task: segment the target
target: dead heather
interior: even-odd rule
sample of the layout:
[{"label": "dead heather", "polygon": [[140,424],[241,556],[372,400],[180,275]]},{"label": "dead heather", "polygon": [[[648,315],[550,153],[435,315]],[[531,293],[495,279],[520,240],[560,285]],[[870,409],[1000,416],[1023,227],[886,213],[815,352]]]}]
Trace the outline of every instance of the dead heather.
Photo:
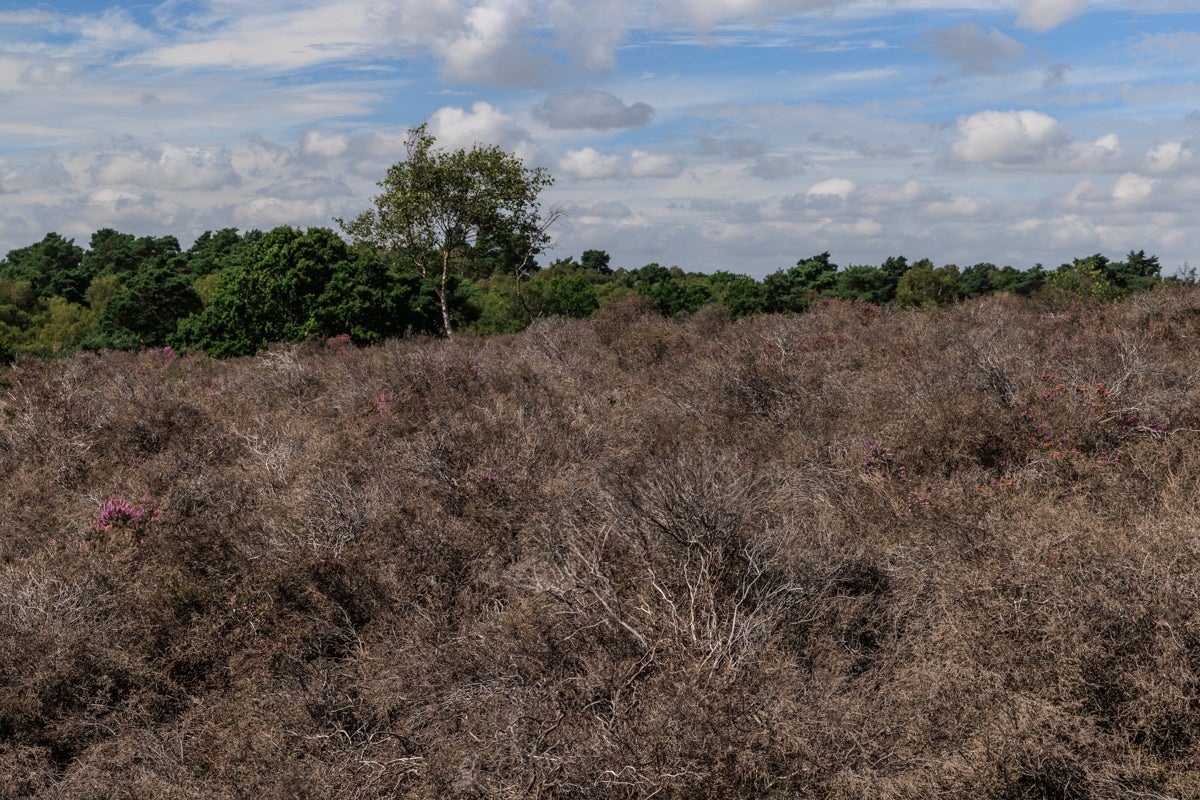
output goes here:
[{"label": "dead heather", "polygon": [[1200,796],[1200,485],[1200,290],[1177,284],[1110,306],[999,296],[920,313],[827,301],[802,316],[728,319],[713,307],[681,321],[659,319],[636,300],[604,308],[590,321],[546,320],[511,338],[400,341],[360,350],[341,340],[275,348],[258,357],[223,362],[159,351],[19,362],[0,377],[0,795],[15,798],[935,798],[1183,798]]}]

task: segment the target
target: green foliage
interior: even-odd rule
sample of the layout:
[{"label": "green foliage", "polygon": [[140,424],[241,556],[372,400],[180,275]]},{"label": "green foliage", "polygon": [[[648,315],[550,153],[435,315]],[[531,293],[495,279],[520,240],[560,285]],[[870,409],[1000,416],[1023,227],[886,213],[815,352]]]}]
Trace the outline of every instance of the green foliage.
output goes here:
[{"label": "green foliage", "polygon": [[406,142],[408,159],[391,167],[379,185],[384,191],[373,200],[374,206],[351,221],[337,220],[355,244],[378,254],[400,254],[415,265],[422,278],[432,287],[441,304],[444,330],[450,336],[454,330],[450,307],[452,274],[479,274],[480,268],[473,265],[480,256],[490,268],[517,269],[549,241],[545,227],[557,217],[553,212],[546,221],[542,216],[537,195],[553,181],[543,168],[526,168],[519,158],[492,145],[447,151],[436,148],[435,137],[422,125],[412,130]]},{"label": "green foliage", "polygon": [[531,296],[541,282],[527,281],[522,288],[522,297],[517,296],[517,282],[514,276],[497,274],[476,283],[481,295],[478,302],[479,315],[471,327],[474,332],[485,335],[515,333],[525,328],[530,323],[530,314],[522,304],[523,298],[526,305],[531,303],[540,308],[541,298]]},{"label": "green foliage", "polygon": [[313,313],[332,276],[335,264],[351,258],[346,244],[329,229],[312,229],[306,233],[291,227],[279,227],[253,242],[245,252],[245,262],[228,268],[222,273],[211,301],[201,312],[179,324],[179,344],[198,347],[218,358],[252,354],[271,342],[301,339],[318,332]]},{"label": "green foliage", "polygon": [[605,276],[612,275],[613,271],[610,266],[611,256],[604,250],[589,249],[584,251],[580,258],[580,265],[586,270],[594,271]]},{"label": "green foliage", "polygon": [[958,297],[958,270],[956,266],[950,265],[935,269],[929,259],[923,259],[911,267],[900,279],[896,291],[896,301],[898,305],[909,307],[930,307],[949,304]]},{"label": "green foliage", "polygon": [[243,240],[235,228],[227,228],[216,232],[206,231],[198,237],[187,252],[188,272],[197,279],[211,275],[230,265],[237,256],[243,245]]},{"label": "green foliage", "polygon": [[1112,279],[1108,259],[1102,255],[1098,254],[1088,257],[1075,259],[1069,264],[1063,264],[1056,270],[1047,276],[1047,285],[1061,291],[1086,299],[1098,302],[1108,302],[1121,298],[1126,292]]},{"label": "green foliage", "polygon": [[172,339],[179,320],[199,310],[202,301],[191,286],[193,279],[187,269],[187,262],[173,236],[152,240],[148,237],[133,243],[145,258],[138,263],[136,272],[122,281],[122,285],[111,295],[98,315],[98,331],[84,341],[84,346],[93,349],[122,349],[162,346]]},{"label": "green foliage", "polygon": [[794,267],[768,275],[763,282],[766,290],[768,310],[778,312],[798,312],[806,310],[816,299],[831,291],[837,284],[838,266],[831,262],[830,253],[825,252],[797,262]]},{"label": "green foliage", "polygon": [[70,302],[64,298],[55,296],[46,300],[46,308],[38,317],[38,327],[31,346],[36,352],[55,355],[75,349],[96,332],[97,326],[97,316],[89,308]]},{"label": "green foliage", "polygon": [[375,208],[341,225],[354,239],[353,249],[329,229],[204,232],[185,253],[174,236],[138,237],[108,228],[95,231],[85,252],[54,232],[32,246],[13,250],[0,265],[0,340],[9,353],[61,354],[75,348],[124,349],[170,343],[225,356],[254,353],[272,342],[346,334],[360,344],[415,332],[450,332],[468,325],[477,334],[515,333],[542,316],[588,317],[602,306],[640,295],[657,314],[674,318],[719,303],[732,319],[773,312],[803,312],[821,297],[923,308],[996,293],[1031,295],[1044,287],[1097,301],[1109,301],[1152,288],[1163,280],[1158,259],[1138,250],[1116,263],[1097,253],[1047,272],[1039,265],[1027,270],[981,262],[963,270],[893,255],[878,266],[852,265],[840,270],[826,251],[758,280],[732,272],[694,273],[653,262],[637,269],[611,269],[609,253],[593,248],[541,268],[534,258],[547,242],[546,228],[560,212],[542,218],[536,195],[551,179],[494,147],[444,152],[421,127],[411,133],[409,159],[391,169]]},{"label": "green foliage", "polygon": [[638,295],[648,298],[653,304],[655,311],[664,316],[671,317],[693,312],[713,302],[715,297],[708,284],[707,276],[686,274],[680,267],[665,268],[655,262],[635,271],[635,287]]},{"label": "green foliage", "polygon": [[122,288],[121,282],[117,275],[109,274],[93,279],[85,292],[85,300],[90,309],[97,317],[102,316],[108,303]]},{"label": "green foliage", "polygon": [[10,356],[29,342],[32,337],[32,329],[35,323],[36,315],[42,304],[38,301],[29,280],[6,277],[0,277],[0,344]]},{"label": "green foliage", "polygon": [[588,317],[600,306],[593,285],[579,274],[564,274],[551,277],[545,282],[546,290],[543,300],[546,313],[578,318]]},{"label": "green foliage", "polygon": [[896,284],[884,270],[868,265],[852,265],[838,273],[835,285],[829,292],[831,296],[848,300],[860,300],[877,304],[886,303],[895,296]]},{"label": "green foliage", "polygon": [[748,276],[719,271],[712,274],[709,284],[715,300],[727,309],[732,320],[766,311],[768,304],[767,292],[762,285]]},{"label": "green foliage", "polygon": [[[289,227],[280,227],[241,245],[241,261],[221,273],[208,305],[180,323],[174,342],[203,349],[209,354],[220,358],[252,354],[273,342],[301,340],[310,336],[330,337],[347,332],[357,343],[372,343],[410,331],[426,331],[436,328],[436,298],[425,292],[417,275],[393,275],[381,261],[364,252],[354,253],[342,238],[328,228],[312,228],[305,232]],[[450,299],[455,315],[470,320],[476,312],[467,308],[473,296],[469,286],[450,285]]]},{"label": "green foliage", "polygon": [[71,240],[65,239],[57,233],[51,232],[46,235],[41,242],[9,252],[0,270],[0,277],[28,281],[35,295],[40,298],[58,295],[73,301],[82,300],[82,293],[90,279],[85,274],[82,265],[84,251]]},{"label": "green foliage", "polygon": [[192,287],[192,277],[185,271],[178,268],[182,265],[166,263],[152,269],[141,270],[105,304],[96,336],[88,341],[89,347],[124,350],[139,347],[159,347],[173,340],[176,326],[180,320],[200,309],[200,297]]},{"label": "green foliage", "polygon": [[1145,291],[1161,280],[1161,269],[1157,256],[1147,256],[1143,250],[1129,252],[1124,262],[1109,262],[1104,267],[1106,275],[1113,284],[1127,293]]},{"label": "green foliage", "polygon": [[215,295],[220,278],[220,272],[213,272],[194,280],[192,286],[201,300],[202,304],[206,305],[210,303]]}]

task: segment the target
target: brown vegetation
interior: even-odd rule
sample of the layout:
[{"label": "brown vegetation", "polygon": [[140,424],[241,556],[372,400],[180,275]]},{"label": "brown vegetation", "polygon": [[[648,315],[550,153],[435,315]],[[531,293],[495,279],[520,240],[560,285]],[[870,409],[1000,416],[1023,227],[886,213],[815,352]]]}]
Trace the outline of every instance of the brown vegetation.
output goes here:
[{"label": "brown vegetation", "polygon": [[313,343],[227,363],[157,351],[20,362],[0,375],[0,796],[50,798],[643,798],[1179,798],[1200,796],[1200,620],[1197,607],[1200,453],[1200,291],[1177,284],[1110,306],[999,296],[919,313],[825,300],[807,315],[749,317],[732,324],[716,307],[670,322],[633,300],[603,308],[589,321],[546,320],[511,338],[397,341],[376,349]]}]

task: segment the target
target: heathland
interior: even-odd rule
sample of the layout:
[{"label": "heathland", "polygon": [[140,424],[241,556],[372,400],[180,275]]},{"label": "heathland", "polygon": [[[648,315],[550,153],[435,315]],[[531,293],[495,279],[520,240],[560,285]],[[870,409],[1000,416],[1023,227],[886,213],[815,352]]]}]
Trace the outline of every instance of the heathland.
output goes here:
[{"label": "heathland", "polygon": [[1180,280],[1106,304],[1073,293],[997,294],[922,310],[824,298],[801,314],[730,317],[719,305],[668,320],[637,296],[602,305],[588,319],[542,318],[515,335],[397,338],[358,348],[346,336],[271,347],[256,355],[222,361],[165,349],[83,352],[47,362],[20,355],[0,376],[0,796],[18,798],[935,798],[1183,798],[1200,796],[1200,360],[1200,289]]}]

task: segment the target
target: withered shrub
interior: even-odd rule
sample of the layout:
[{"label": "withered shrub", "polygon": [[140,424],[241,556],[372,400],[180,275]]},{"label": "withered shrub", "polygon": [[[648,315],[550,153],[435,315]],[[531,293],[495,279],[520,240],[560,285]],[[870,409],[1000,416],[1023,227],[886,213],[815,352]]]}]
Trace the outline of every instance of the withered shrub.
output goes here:
[{"label": "withered shrub", "polygon": [[803,316],[730,319],[712,308],[682,321],[663,320],[637,299],[605,307],[591,321],[545,320],[510,338],[394,341],[373,350],[312,342],[226,363],[156,351],[19,362],[0,375],[0,796],[51,798],[740,798],[1180,798],[1200,796],[1200,628],[1197,603],[1200,515],[1200,292],[1182,285],[1096,308],[1067,299],[996,297],[919,313],[825,300]]}]

